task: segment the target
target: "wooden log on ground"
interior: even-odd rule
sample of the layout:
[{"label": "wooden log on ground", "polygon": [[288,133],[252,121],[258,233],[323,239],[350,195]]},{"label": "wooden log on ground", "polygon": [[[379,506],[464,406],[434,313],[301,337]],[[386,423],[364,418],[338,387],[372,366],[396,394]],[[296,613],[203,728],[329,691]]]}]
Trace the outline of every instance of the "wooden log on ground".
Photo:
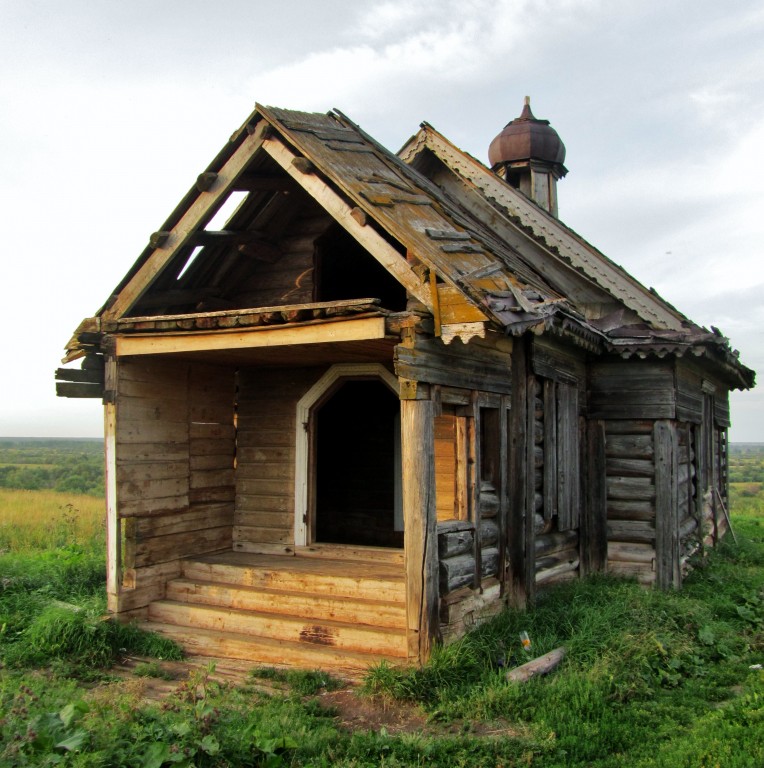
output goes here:
[{"label": "wooden log on ground", "polygon": [[526,682],[535,676],[547,674],[556,668],[561,662],[566,654],[566,649],[561,647],[516,668],[507,672],[506,677],[509,682]]},{"label": "wooden log on ground", "polygon": [[576,560],[563,562],[556,566],[539,571],[535,576],[535,583],[538,585],[548,582],[564,574],[572,574],[578,570],[580,564],[579,559],[574,559]]}]

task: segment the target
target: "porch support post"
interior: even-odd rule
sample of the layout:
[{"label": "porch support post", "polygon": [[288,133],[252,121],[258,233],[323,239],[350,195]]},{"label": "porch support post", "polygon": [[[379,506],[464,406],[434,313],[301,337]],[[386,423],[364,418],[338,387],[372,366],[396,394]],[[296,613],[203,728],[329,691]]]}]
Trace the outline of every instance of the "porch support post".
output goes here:
[{"label": "porch support post", "polygon": [[431,400],[413,400],[403,399],[401,403],[402,473],[406,583],[407,626],[409,657],[424,663],[429,656],[432,645],[438,635],[438,568],[434,462],[433,404]]},{"label": "porch support post", "polygon": [[121,528],[117,507],[116,444],[117,418],[116,409],[117,363],[114,358],[108,358],[105,366],[104,417],[105,485],[107,567],[107,597],[109,610],[119,612],[119,596],[121,580]]}]

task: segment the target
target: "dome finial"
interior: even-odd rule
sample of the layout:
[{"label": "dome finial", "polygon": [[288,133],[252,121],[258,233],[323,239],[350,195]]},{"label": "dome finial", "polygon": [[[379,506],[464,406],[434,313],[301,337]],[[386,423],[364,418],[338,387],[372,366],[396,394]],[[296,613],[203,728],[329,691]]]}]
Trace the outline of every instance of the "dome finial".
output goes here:
[{"label": "dome finial", "polygon": [[564,163],[565,157],[565,147],[556,131],[550,126],[549,121],[536,118],[531,111],[529,96],[525,96],[523,109],[520,115],[505,126],[501,133],[492,140],[488,153],[489,163],[493,170],[514,186],[518,188],[546,209],[556,215],[556,181],[567,173]]}]

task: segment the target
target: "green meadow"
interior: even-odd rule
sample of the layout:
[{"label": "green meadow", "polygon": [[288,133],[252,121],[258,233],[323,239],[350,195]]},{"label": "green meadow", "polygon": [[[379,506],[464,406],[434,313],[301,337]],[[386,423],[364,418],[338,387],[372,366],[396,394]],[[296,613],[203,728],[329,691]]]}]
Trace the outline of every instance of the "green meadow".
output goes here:
[{"label": "green meadow", "polygon": [[[111,665],[124,654],[147,657],[138,674],[161,677],[163,660],[180,657],[177,647],[153,635],[105,620],[103,501],[86,468],[100,462],[100,446],[0,440],[0,471],[9,466],[29,470],[0,472],[0,766],[306,766],[487,766],[678,768],[759,768],[764,760],[764,447],[731,447],[731,512],[737,543],[729,535],[718,549],[697,562],[681,593],[647,591],[633,582],[602,576],[548,590],[528,612],[507,611],[454,645],[437,650],[423,669],[398,670],[383,666],[371,670],[356,693],[361,706],[403,718],[415,714],[421,728],[345,728],[330,692],[345,685],[324,674],[257,669],[240,685],[217,683],[203,670],[161,702],[145,701],[139,687],[115,678]],[[519,633],[529,633],[533,657],[564,645],[568,656],[553,674],[521,684],[507,683],[506,670],[527,660]],[[263,680],[278,685],[264,691]]]}]

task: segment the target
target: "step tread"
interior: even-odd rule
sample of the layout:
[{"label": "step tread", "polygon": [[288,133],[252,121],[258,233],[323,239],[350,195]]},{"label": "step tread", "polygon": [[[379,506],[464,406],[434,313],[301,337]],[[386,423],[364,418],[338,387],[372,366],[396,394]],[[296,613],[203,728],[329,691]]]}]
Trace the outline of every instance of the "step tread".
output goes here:
[{"label": "step tread", "polygon": [[318,577],[339,577],[369,579],[382,581],[405,582],[405,571],[401,565],[382,562],[364,562],[357,560],[345,560],[330,558],[318,558],[298,556],[267,555],[229,551],[198,557],[188,558],[183,562],[191,565],[195,563],[213,566],[234,567],[288,573],[309,574]]},{"label": "step tread", "polygon": [[153,621],[141,622],[142,628],[171,638],[195,655],[250,661],[253,665],[262,664],[301,668],[319,668],[341,675],[349,672],[352,678],[372,666],[381,662],[401,666],[406,664],[406,660],[395,656],[366,653],[263,637],[254,637],[239,633],[200,628],[194,628]]},{"label": "step tread", "polygon": [[349,622],[326,619],[307,619],[302,617],[264,611],[240,609],[211,605],[202,605],[166,599],[153,601],[149,607],[149,611],[155,606],[169,606],[206,612],[214,612],[238,615],[244,618],[250,617],[283,622],[291,624],[319,624],[336,629],[350,629],[358,631],[364,631],[394,635],[406,637],[406,628],[377,627],[368,625],[360,625],[356,622]]},{"label": "step tread", "polygon": [[359,604],[372,608],[376,606],[383,607],[400,607],[405,608],[405,599],[399,600],[382,600],[365,597],[358,597],[320,593],[312,594],[304,591],[300,591],[255,585],[247,585],[234,582],[214,581],[190,577],[181,576],[170,580],[168,584],[192,585],[203,587],[222,587],[254,594],[262,593],[267,595],[305,598],[309,598],[321,601],[336,601],[351,604]]}]

